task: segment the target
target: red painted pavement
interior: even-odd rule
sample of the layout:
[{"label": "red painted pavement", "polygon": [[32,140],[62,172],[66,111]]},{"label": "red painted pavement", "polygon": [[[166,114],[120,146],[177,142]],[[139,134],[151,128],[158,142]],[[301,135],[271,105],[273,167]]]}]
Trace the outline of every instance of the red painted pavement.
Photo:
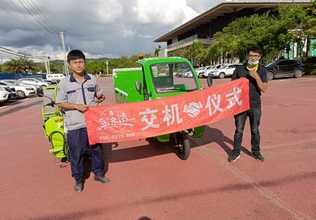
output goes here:
[{"label": "red painted pavement", "polygon": [[[73,189],[74,181],[71,177],[69,164],[64,169],[55,165],[52,155],[48,152],[49,144],[43,133],[40,109],[43,98],[35,97],[0,107],[0,179],[1,194],[0,199],[0,219],[78,219],[141,220],[214,219],[316,219],[316,121],[315,117],[316,101],[316,77],[305,77],[297,79],[282,79],[270,81],[267,92],[262,95],[263,107],[263,114],[261,122],[261,148],[266,161],[261,164],[248,155],[250,147],[249,125],[244,133],[243,152],[240,159],[233,163],[226,161],[232,145],[234,129],[234,122],[232,118],[208,125],[202,139],[192,139],[191,155],[185,162],[177,158],[168,144],[142,140],[104,146],[108,171],[106,175],[112,181],[107,186],[93,180],[93,173],[87,180],[83,192],[77,194]],[[111,78],[100,78],[100,83],[107,97],[106,103],[114,103],[112,83]],[[214,79],[214,85],[226,82],[230,79]],[[206,80],[202,78],[202,84],[206,87]]]}]

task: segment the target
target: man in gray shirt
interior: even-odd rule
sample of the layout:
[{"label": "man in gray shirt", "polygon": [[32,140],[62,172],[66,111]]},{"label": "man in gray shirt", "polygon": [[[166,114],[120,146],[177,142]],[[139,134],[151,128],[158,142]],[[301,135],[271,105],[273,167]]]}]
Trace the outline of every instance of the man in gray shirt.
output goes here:
[{"label": "man in gray shirt", "polygon": [[70,159],[72,176],[76,181],[74,188],[76,192],[81,192],[83,189],[83,185],[84,181],[82,177],[84,172],[83,163],[84,157],[87,147],[89,147],[91,154],[92,165],[91,170],[95,175],[94,180],[104,183],[109,183],[110,181],[104,175],[104,162],[101,150],[101,144],[90,145],[88,141],[88,137],[85,119],[83,113],[91,106],[95,106],[104,101],[105,97],[101,90],[95,77],[85,72],[85,55],[79,50],[73,50],[68,53],[67,60],[69,66],[72,70],[72,73],[61,81],[58,85],[57,98],[56,103],[58,107],[64,109],[64,122],[67,133],[67,142],[70,154]]}]

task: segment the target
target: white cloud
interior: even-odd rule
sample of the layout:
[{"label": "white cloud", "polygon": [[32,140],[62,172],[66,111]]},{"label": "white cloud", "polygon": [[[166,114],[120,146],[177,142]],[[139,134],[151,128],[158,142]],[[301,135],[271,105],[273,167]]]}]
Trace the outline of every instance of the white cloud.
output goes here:
[{"label": "white cloud", "polygon": [[[0,38],[1,46],[17,51],[38,55],[44,52],[53,59],[63,59],[62,46],[60,40],[58,42],[58,31],[66,31],[66,36],[65,41],[66,49],[80,49],[85,53],[87,57],[110,57],[131,56],[140,52],[147,53],[151,53],[159,46],[152,41],[207,10],[210,7],[218,4],[222,0],[214,0],[211,4],[209,0],[134,0],[130,1],[124,0],[97,0],[83,1],[69,0],[65,1],[57,0],[36,0],[28,1],[12,0],[1,2],[0,25]],[[2,58],[13,57],[5,53],[1,53]],[[38,8],[37,13],[30,14],[29,11]],[[24,1],[24,5],[20,4]],[[35,18],[34,14],[38,14]]]}]

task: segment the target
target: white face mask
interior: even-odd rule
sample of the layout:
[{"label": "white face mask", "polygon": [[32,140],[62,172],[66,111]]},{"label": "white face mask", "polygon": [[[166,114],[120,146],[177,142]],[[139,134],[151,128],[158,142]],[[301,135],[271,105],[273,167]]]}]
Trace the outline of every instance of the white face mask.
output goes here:
[{"label": "white face mask", "polygon": [[257,65],[259,62],[259,60],[258,60],[254,62],[253,62],[249,60],[248,59],[248,64],[251,65]]}]

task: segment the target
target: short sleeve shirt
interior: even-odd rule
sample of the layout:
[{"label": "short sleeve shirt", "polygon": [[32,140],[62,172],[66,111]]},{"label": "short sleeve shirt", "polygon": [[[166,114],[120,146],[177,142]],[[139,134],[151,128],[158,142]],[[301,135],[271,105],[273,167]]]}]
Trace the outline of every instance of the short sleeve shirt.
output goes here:
[{"label": "short sleeve shirt", "polygon": [[[261,108],[261,92],[258,86],[256,81],[253,77],[249,76],[249,71],[246,66],[247,65],[241,65],[236,68],[232,76],[232,80],[238,79],[241,78],[247,78],[249,81],[249,92],[250,104],[250,108]],[[267,70],[263,66],[259,66],[257,72],[263,83],[267,83],[268,81],[267,74]]]},{"label": "short sleeve shirt", "polygon": [[[62,103],[64,102],[80,104],[85,104],[89,106],[96,106],[97,104],[95,100],[96,95],[102,92],[97,82],[97,78],[89,74],[85,73],[84,80],[82,84],[78,83],[72,74],[71,74],[59,82],[58,86],[56,103]],[[83,113],[77,110],[65,110],[65,114],[63,115],[65,126],[67,130],[75,130],[86,127],[85,119]]]}]

